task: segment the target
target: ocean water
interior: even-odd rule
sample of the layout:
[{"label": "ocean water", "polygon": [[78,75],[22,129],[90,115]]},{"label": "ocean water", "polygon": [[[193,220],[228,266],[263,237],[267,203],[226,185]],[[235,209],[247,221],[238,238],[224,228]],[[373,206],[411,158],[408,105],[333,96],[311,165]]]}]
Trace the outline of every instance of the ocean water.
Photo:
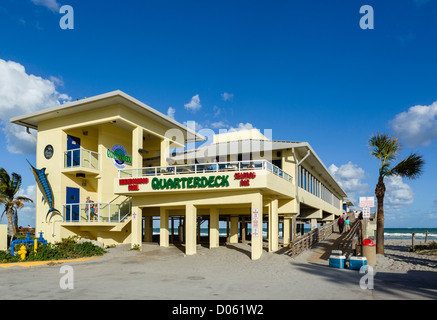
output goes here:
[{"label": "ocean water", "polygon": [[428,240],[437,240],[437,228],[385,228],[384,231],[384,238],[387,239],[410,239],[412,238],[412,234],[414,231],[415,235],[415,239],[425,239],[426,233],[427,230],[428,232]]},{"label": "ocean water", "polygon": [[[413,231],[415,234],[415,239],[425,239],[426,231],[428,231],[428,240],[433,241],[437,241],[437,228],[385,228],[384,233],[384,239],[411,239]],[[226,228],[219,228],[219,237],[227,237]],[[201,228],[200,230],[201,236],[208,236],[208,228]],[[159,234],[160,230],[159,228],[153,228],[153,232],[155,235]],[[267,237],[268,233],[266,227],[263,230],[263,237]],[[310,227],[305,227],[304,232],[306,233],[310,231]],[[282,230],[280,227],[279,232],[279,236],[282,237]],[[176,227],[174,234],[178,234]],[[248,233],[250,233],[250,228],[248,228]]]}]

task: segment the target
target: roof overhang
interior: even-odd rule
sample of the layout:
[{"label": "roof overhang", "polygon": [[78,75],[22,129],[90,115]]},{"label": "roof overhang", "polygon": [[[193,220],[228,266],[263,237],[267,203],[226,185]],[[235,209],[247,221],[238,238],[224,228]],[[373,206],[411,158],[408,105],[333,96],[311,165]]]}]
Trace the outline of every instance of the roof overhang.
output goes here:
[{"label": "roof overhang", "polygon": [[206,138],[187,127],[164,114],[156,110],[136,99],[119,90],[76,101],[64,103],[64,104],[48,108],[24,115],[12,118],[9,122],[33,129],[38,130],[38,122],[45,121],[54,118],[61,117],[94,109],[96,109],[115,104],[121,104],[134,110],[169,128],[178,128],[182,130],[188,142],[201,141],[207,140]]}]

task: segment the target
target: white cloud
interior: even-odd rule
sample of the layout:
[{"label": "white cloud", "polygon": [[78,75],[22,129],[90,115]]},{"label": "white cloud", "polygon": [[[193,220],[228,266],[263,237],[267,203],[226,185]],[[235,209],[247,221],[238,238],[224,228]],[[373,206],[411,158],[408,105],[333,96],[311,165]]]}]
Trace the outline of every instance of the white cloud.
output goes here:
[{"label": "white cloud", "polygon": [[24,127],[9,123],[10,118],[36,111],[40,109],[54,106],[71,99],[68,95],[57,92],[55,83],[53,81],[36,76],[27,74],[24,66],[18,63],[11,61],[7,61],[0,59],[0,122],[3,126],[3,130],[6,136],[8,151],[12,153],[35,153],[35,142],[26,131]]},{"label": "white cloud", "polygon": [[349,162],[338,167],[336,165],[332,164],[328,169],[334,178],[346,193],[355,206],[358,206],[358,199],[360,195],[363,196],[368,192],[369,184],[361,182],[365,177],[365,171],[356,164],[355,164],[350,161]]},{"label": "white cloud", "polygon": [[219,122],[215,122],[211,123],[211,127],[215,129],[226,128],[227,128],[230,126],[226,124],[222,121],[217,121]]},{"label": "white cloud", "polygon": [[234,94],[230,94],[226,92],[223,92],[225,93],[221,94],[223,100],[225,101],[232,100],[234,96]]},{"label": "white cloud", "polygon": [[46,7],[52,11],[57,12],[59,12],[60,5],[57,2],[57,0],[30,0],[36,5],[41,5]]},{"label": "white cloud", "polygon": [[167,113],[167,114],[170,118],[175,119],[175,114],[176,110],[174,108],[170,107],[169,106]]},{"label": "white cloud", "polygon": [[202,106],[200,103],[200,99],[198,94],[192,97],[190,102],[184,105],[186,109],[191,111],[194,112],[198,111]]},{"label": "white cloud", "polygon": [[237,127],[230,127],[228,131],[229,132],[234,132],[247,130],[256,129],[251,123],[239,123]]},{"label": "white cloud", "polygon": [[384,201],[385,207],[390,211],[395,211],[399,210],[404,206],[412,204],[414,200],[414,195],[413,191],[409,185],[403,182],[402,177],[398,176],[390,176],[383,179],[386,187],[386,191]]},{"label": "white cloud", "polygon": [[215,105],[213,108],[214,113],[214,117],[217,117],[222,113],[222,109]]},{"label": "white cloud", "polygon": [[417,105],[409,108],[408,111],[397,114],[394,119],[390,121],[390,125],[393,129],[395,134],[399,137],[402,142],[411,147],[426,146],[432,143],[432,140],[437,138],[437,102],[435,102],[429,106]]}]

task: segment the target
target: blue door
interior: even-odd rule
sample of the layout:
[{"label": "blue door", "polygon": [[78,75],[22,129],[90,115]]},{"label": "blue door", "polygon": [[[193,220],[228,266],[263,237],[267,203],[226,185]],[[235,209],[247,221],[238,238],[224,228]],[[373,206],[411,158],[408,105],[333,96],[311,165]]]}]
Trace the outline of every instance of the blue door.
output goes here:
[{"label": "blue door", "polygon": [[73,136],[67,135],[67,151],[66,167],[69,167],[80,166],[80,138],[75,137]]},{"label": "blue door", "polygon": [[80,193],[79,188],[66,187],[66,205],[67,203],[66,210],[66,221],[79,221],[80,211],[79,201]]}]

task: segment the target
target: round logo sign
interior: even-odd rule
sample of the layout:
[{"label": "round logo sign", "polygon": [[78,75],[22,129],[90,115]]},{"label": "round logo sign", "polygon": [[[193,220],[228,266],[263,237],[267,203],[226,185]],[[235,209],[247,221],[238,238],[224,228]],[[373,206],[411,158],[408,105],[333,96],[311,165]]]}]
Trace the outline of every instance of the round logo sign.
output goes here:
[{"label": "round logo sign", "polygon": [[46,159],[50,159],[53,156],[54,150],[52,145],[47,145],[44,150],[44,155]]},{"label": "round logo sign", "polygon": [[126,164],[131,164],[132,162],[131,157],[127,155],[126,151],[122,145],[114,145],[111,149],[107,149],[107,157],[112,159],[113,164],[118,168],[121,169],[125,168]]}]

